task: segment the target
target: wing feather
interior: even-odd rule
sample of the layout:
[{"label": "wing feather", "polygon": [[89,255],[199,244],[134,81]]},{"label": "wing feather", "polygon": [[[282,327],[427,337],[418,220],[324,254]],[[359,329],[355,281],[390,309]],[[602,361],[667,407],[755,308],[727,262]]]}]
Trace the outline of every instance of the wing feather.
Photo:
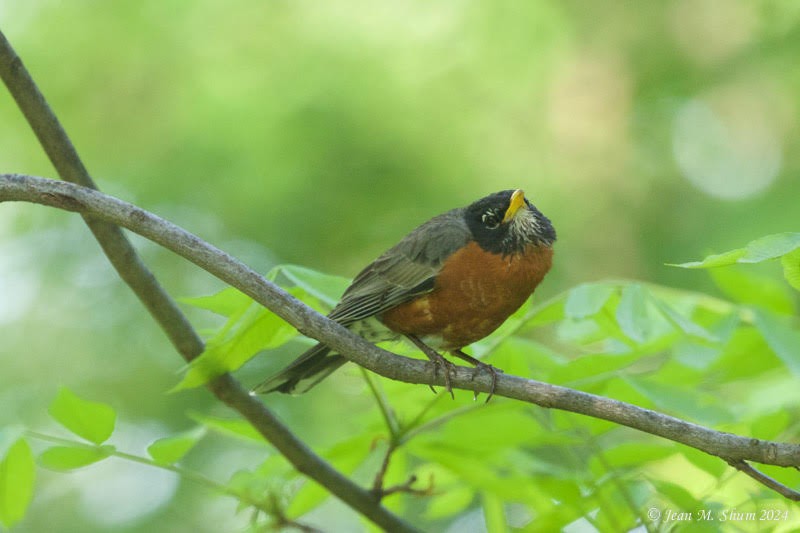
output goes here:
[{"label": "wing feather", "polygon": [[445,260],[470,240],[470,233],[463,217],[463,209],[456,209],[432,219],[417,228],[359,273],[345,292],[339,304],[332,311],[328,317],[346,325],[382,313],[415,297],[433,290],[436,278]]}]

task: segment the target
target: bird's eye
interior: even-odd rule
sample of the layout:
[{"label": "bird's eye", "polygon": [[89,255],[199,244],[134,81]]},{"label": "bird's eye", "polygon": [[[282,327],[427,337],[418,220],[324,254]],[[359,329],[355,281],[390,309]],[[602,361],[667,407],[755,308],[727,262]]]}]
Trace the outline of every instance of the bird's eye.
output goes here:
[{"label": "bird's eye", "polygon": [[496,229],[499,225],[500,221],[497,215],[494,211],[487,211],[482,215],[481,220],[484,225],[489,229]]}]

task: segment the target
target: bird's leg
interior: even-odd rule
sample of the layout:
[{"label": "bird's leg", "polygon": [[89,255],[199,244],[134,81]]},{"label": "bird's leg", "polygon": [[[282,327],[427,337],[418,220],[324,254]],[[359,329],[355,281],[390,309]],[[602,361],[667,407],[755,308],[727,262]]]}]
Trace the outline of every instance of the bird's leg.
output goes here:
[{"label": "bird's leg", "polygon": [[[436,368],[441,367],[444,373],[445,385],[446,390],[450,393],[451,396],[454,400],[454,395],[451,384],[451,373],[455,365],[447,360],[440,354],[417,337],[409,334],[405,336],[420,349],[434,364],[434,379],[436,375]],[[431,385],[431,389],[435,391]]]},{"label": "bird's leg", "polygon": [[[498,373],[502,373],[503,371],[491,365],[484,363],[460,350],[452,350],[450,353],[455,356],[460,358],[468,362],[476,367],[473,373],[473,380],[479,371],[485,371],[490,373],[492,377],[492,383],[490,391],[486,399],[485,403],[488,403],[495,391],[497,382]],[[474,398],[477,399],[477,391],[475,391]]]}]

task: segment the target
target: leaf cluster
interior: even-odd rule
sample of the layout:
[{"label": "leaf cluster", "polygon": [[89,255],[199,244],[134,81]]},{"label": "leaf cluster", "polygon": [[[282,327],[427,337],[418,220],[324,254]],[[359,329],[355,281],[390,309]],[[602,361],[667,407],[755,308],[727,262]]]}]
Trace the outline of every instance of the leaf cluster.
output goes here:
[{"label": "leaf cluster", "polygon": [[[428,528],[442,527],[459,517],[481,516],[489,532],[531,527],[547,530],[588,523],[603,531],[659,527],[643,511],[653,506],[683,510],[736,508],[742,511],[767,507],[787,509],[787,503],[764,488],[737,477],[721,460],[663,439],[640,435],[610,423],[497,398],[485,406],[461,394],[453,402],[443,394],[432,396],[427,388],[396,382],[362,371],[364,401],[359,409],[347,411],[348,423],[362,430],[328,445],[321,455],[343,473],[372,484],[376,498],[385,498],[388,507]],[[800,233],[760,238],[744,248],[677,266],[710,269],[711,277],[725,298],[633,281],[609,281],[583,284],[540,304],[527,303],[493,335],[471,347],[475,356],[509,372],[626,401],[725,430],[764,439],[797,440],[799,394],[794,384],[800,375],[800,341],[795,308]],[[330,497],[323,488],[300,477],[276,452],[254,468],[243,467],[224,483],[179,465],[209,432],[268,447],[245,421],[192,413],[194,427],[151,443],[147,458],[126,454],[109,443],[117,415],[110,406],[82,399],[63,388],[50,406],[50,416],[81,440],[77,441],[20,430],[3,430],[0,449],[0,520],[9,527],[21,520],[32,495],[35,468],[30,438],[54,443],[39,455],[39,465],[56,471],[74,470],[113,456],[171,470],[240,501],[240,508],[252,510],[253,527],[305,526],[300,523]],[[297,336],[292,327],[233,288],[212,295],[183,301],[223,316],[224,325],[209,334],[206,352],[190,365],[176,390],[197,386],[221,373],[236,371],[258,354],[265,356]],[[348,281],[297,266],[276,267],[268,276],[317,309],[330,310]],[[785,282],[736,265],[780,259]],[[797,473],[775,468],[767,471],[790,487],[800,484]],[[394,345],[402,353],[414,353],[409,347]]]}]

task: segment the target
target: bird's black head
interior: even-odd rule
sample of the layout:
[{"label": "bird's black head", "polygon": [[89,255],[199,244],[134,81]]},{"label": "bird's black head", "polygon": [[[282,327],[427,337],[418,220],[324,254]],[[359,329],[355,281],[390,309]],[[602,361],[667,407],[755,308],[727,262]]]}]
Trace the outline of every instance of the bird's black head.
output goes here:
[{"label": "bird's black head", "polygon": [[505,255],[521,252],[528,245],[552,246],[556,238],[556,233],[549,219],[525,198],[522,189],[501,191],[483,198],[466,207],[464,211],[465,219],[473,237],[480,247],[488,251]]}]

